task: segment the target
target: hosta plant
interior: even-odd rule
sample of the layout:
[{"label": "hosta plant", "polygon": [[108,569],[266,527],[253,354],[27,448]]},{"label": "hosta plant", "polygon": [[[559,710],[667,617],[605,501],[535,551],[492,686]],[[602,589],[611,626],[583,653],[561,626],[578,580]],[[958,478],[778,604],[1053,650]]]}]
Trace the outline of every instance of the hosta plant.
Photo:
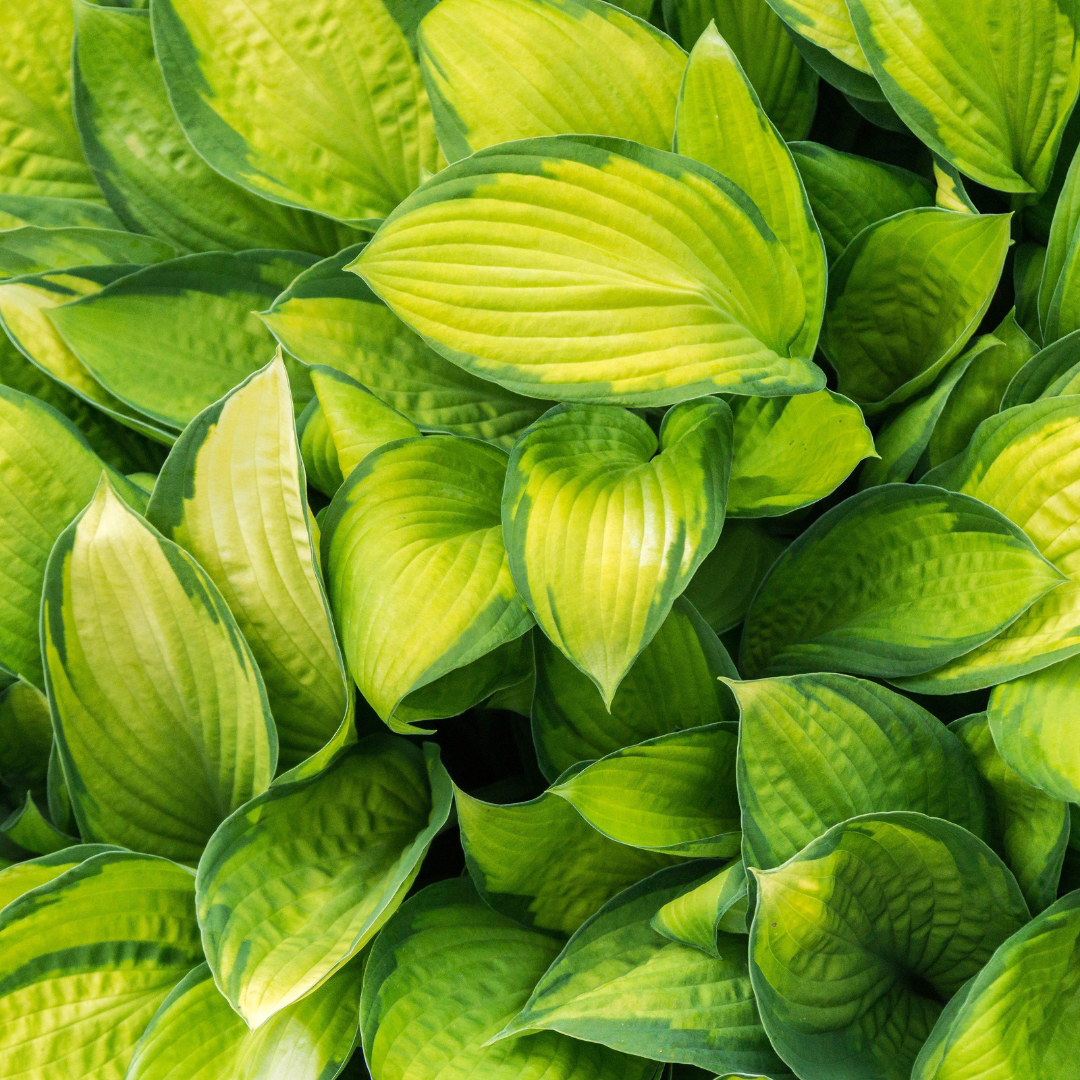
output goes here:
[{"label": "hosta plant", "polygon": [[320,0],[0,0],[0,1069],[3,1080],[573,1080],[1080,1080],[1080,113],[1079,0]]}]

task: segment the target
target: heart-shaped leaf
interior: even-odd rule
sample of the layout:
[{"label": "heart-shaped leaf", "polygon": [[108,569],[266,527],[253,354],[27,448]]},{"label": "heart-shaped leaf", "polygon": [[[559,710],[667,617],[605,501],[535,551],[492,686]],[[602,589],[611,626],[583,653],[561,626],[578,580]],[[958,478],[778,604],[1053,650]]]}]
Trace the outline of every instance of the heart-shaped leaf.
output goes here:
[{"label": "heart-shaped leaf", "polygon": [[346,478],[368,453],[389,442],[418,436],[421,432],[413,422],[386,404],[348,375],[331,367],[314,366],[308,372],[316,395],[298,420],[300,447],[309,483],[332,498]]},{"label": "heart-shaped leaf", "polygon": [[453,1076],[482,1076],[486,1080],[519,1080],[527,1076],[543,1076],[545,1080],[656,1080],[657,1063],[623,1055],[592,1043],[570,1039],[554,1032],[488,1045],[488,1041],[516,1013],[560,948],[558,941],[516,923],[484,905],[467,879],[457,878],[432,884],[401,907],[377,939],[366,968],[360,1015],[364,1054],[374,1080],[446,1080]]},{"label": "heart-shaped leaf", "polygon": [[748,905],[747,873],[742,859],[736,859],[715,874],[710,873],[701,884],[691,883],[691,887],[659,908],[650,923],[652,928],[670,940],[694,946],[717,958],[721,958],[720,943],[724,940],[719,934],[747,933],[746,917]]},{"label": "heart-shaped leaf", "polygon": [[489,147],[445,169],[397,208],[351,267],[405,321],[446,357],[473,373],[525,395],[642,405],[667,404],[719,391],[782,396],[822,388],[825,377],[809,359],[789,350],[810,317],[795,265],[742,190],[706,166],[656,150],[606,138],[557,136]]},{"label": "heart-shaped leaf", "polygon": [[913,702],[875,683],[842,675],[818,674],[729,683],[741,708],[738,781],[744,831],[743,854],[748,867],[771,869],[785,862],[834,825],[861,814],[889,811],[915,811],[955,822],[985,840],[990,838],[987,804],[977,772],[960,742],[934,717]]},{"label": "heart-shaped leaf", "polygon": [[761,107],[760,101],[729,43],[710,24],[693,48],[680,95],[674,145],[676,152],[706,164],[741,187],[759,209],[768,226],[791,256],[801,281],[806,304],[806,321],[790,348],[796,355],[812,357],[819,337],[827,287],[825,250],[794,159],[784,140]]},{"label": "heart-shaped leaf", "polygon": [[76,28],[73,62],[73,102],[78,132],[92,172],[125,227],[169,240],[185,252],[263,248],[299,249],[329,255],[356,239],[355,232],[319,216],[285,207],[250,193],[214,171],[190,146],[172,110],[155,54],[148,3],[109,6],[78,0],[74,5]]},{"label": "heart-shaped leaf", "polygon": [[818,78],[813,69],[805,63],[783,22],[764,0],[663,0],[664,25],[690,50],[712,22],[736,55],[766,114],[786,141],[805,138],[813,119],[817,103]]},{"label": "heart-shaped leaf", "polygon": [[578,930],[536,986],[524,1007],[500,1033],[500,1038],[550,1030],[659,1060],[688,1062],[721,1073],[731,1070],[787,1075],[762,1029],[747,968],[746,938],[722,933],[717,940],[717,956],[666,939],[649,925],[656,911],[701,876],[700,864],[690,863],[665,870],[615,896]]},{"label": "heart-shaped leaf", "polygon": [[71,48],[73,28],[71,5],[64,3],[45,3],[5,9],[3,43],[0,47],[0,195],[64,198],[102,202],[102,196],[86,164],[71,114]]},{"label": "heart-shaped leaf", "polygon": [[362,960],[357,958],[315,992],[276,1015],[256,1032],[251,1032],[215,985],[211,971],[204,963],[189,973],[167,997],[143,1033],[124,1080],[167,1080],[182,1068],[185,1075],[257,1076],[262,1080],[334,1080],[349,1059],[358,1036],[358,1014],[362,982]]},{"label": "heart-shaped leaf", "polygon": [[941,1015],[917,1059],[912,1072],[912,1080],[970,1080],[990,1076],[1067,1076],[1080,1058],[1080,970],[1074,962],[1080,942],[1080,891],[1074,891],[1040,914],[1001,945],[983,969],[953,997]]},{"label": "heart-shaped leaf", "polygon": [[442,431],[489,440],[509,450],[522,430],[549,408],[549,403],[523,397],[471,374],[441,356],[397,317],[357,276],[342,269],[359,255],[363,246],[353,246],[301,273],[260,317],[289,353],[306,363],[329,365],[352,377],[387,404],[426,431]]},{"label": "heart-shaped leaf", "polygon": [[949,694],[998,684],[1055,663],[1080,651],[1080,534],[1062,523],[1074,520],[1072,506],[1080,497],[1075,449],[1080,443],[1080,401],[1074,396],[1044,400],[1007,410],[981,423],[966,450],[925,475],[920,481],[970,495],[997,509],[1022,528],[1037,549],[1069,580],[1034,604],[1001,635],[979,648],[932,672],[903,684],[905,688],[928,693]]},{"label": "heart-shaped leaf", "polygon": [[723,722],[670,733],[615,752],[599,760],[569,771],[548,790],[570,803],[590,825],[609,838],[630,846],[688,856],[730,857],[738,853],[741,841],[740,810],[735,778],[738,725]]},{"label": "heart-shaped leaf", "polygon": [[109,392],[74,353],[60,335],[48,316],[49,310],[96,292],[112,282],[135,271],[131,265],[117,264],[108,266],[75,268],[57,273],[48,273],[0,281],[0,322],[11,340],[23,354],[39,368],[79,397],[121,423],[159,442],[171,445],[178,432],[172,425],[155,424]]},{"label": "heart-shaped leaf", "polygon": [[118,230],[81,227],[43,227],[28,225],[0,232],[0,278],[14,277],[73,267],[114,264],[152,264],[175,257],[177,253],[172,245],[150,237]]},{"label": "heart-shaped leaf", "polygon": [[1077,48],[1078,15],[1071,5],[1062,5],[1054,0],[959,0],[847,0],[851,19],[865,56],[886,97],[907,126],[936,153],[977,182],[1004,192],[1042,192],[1049,182],[1062,134],[1080,87],[1080,52]]},{"label": "heart-shaped leaf", "polygon": [[0,547],[8,553],[0,572],[0,664],[39,687],[44,687],[39,628],[39,613],[47,560],[56,539],[91,498],[105,468],[123,496],[141,509],[145,504],[145,496],[124,478],[105,466],[71,423],[43,402],[0,385],[0,464],[5,480],[0,492]]},{"label": "heart-shaped leaf", "polygon": [[669,409],[657,437],[643,420],[626,410],[604,406],[564,405],[554,408],[524,434],[511,455],[503,501],[503,530],[515,583],[543,631],[579,669],[592,678],[609,708],[619,683],[654,635],[706,554],[715,546],[723,524],[731,456],[731,412],[723,402],[706,398]]},{"label": "heart-shaped leaf", "polygon": [[62,338],[102,385],[132,408],[177,433],[200,412],[268,361],[274,341],[253,311],[265,307],[314,257],[292,252],[252,251],[235,254],[220,252],[186,256],[135,272],[80,300],[46,311]]},{"label": "heart-shaped leaf", "polygon": [[863,459],[875,456],[874,440],[857,405],[838,394],[825,390],[811,394],[782,398],[734,398],[731,403],[734,422],[734,447],[726,513],[731,517],[777,517],[820,500],[837,488]]},{"label": "heart-shaped leaf", "polygon": [[753,596],[770,567],[788,545],[786,541],[767,532],[763,524],[753,521],[727,519],[716,546],[703,560],[687,587],[684,596],[712,629],[718,634],[731,630],[742,622],[748,612]]},{"label": "heart-shaped leaf", "polygon": [[151,6],[154,44],[175,113],[193,147],[224,177],[269,200],[363,226],[384,217],[419,183],[423,170],[436,171],[438,151],[430,108],[414,53],[415,26],[427,5],[371,0],[330,0],[323,16],[312,23],[308,9],[259,0],[159,0]]},{"label": "heart-shaped leaf", "polygon": [[802,1080],[839,1080],[853,1076],[875,1080],[906,1080],[919,1049],[948,999],[989,960],[997,946],[1029,920],[1029,912],[1012,874],[987,846],[956,824],[920,814],[902,812],[862,816],[835,826],[784,865],[754,874],[759,899],[750,932],[750,974],[765,1028],[775,1048]]},{"label": "heart-shaped leaf", "polygon": [[909,398],[928,385],[954,356],[958,355],[977,328],[996,289],[1010,241],[1010,215],[971,215],[933,208],[916,208],[869,226],[854,239],[832,268],[821,348],[838,375],[838,390],[861,405],[866,413],[875,413]]},{"label": "heart-shaped leaf", "polygon": [[146,513],[148,522],[192,555],[221,592],[259,666],[278,733],[280,767],[291,768],[326,745],[345,720],[344,739],[351,728],[351,695],[318,568],[294,426],[294,406],[284,365],[279,357],[190,422],[162,468]]},{"label": "heart-shaped leaf", "polygon": [[890,484],[864,490],[818,518],[774,563],[756,594],[744,626],[740,666],[748,676],[793,674],[830,669],[894,679],[926,672],[996,637],[1045,594],[1068,588],[1065,576],[1043,557],[1022,530],[997,511],[974,498],[932,487]]},{"label": "heart-shaped leaf", "polygon": [[366,457],[339,490],[323,522],[322,553],[330,598],[350,672],[365,697],[388,724],[405,696],[521,637],[533,622],[512,581],[499,512],[507,459],[503,451],[478,441],[444,435],[393,442]]},{"label": "heart-shaped leaf", "polygon": [[987,791],[994,848],[999,851],[1014,874],[1031,910],[1037,913],[1046,908],[1055,898],[1070,830],[1068,805],[1031,785],[1006,763],[995,745],[986,714],[975,714],[953,722],[949,728],[967,749]]},{"label": "heart-shaped leaf", "polygon": [[144,1029],[175,984],[202,960],[194,903],[194,879],[191,871],[160,858],[117,850],[101,852],[9,904],[0,915],[0,1009],[5,1070],[26,1080],[56,1080],[58,1061],[67,1077],[121,1078]]},{"label": "heart-shaped leaf", "polygon": [[467,867],[478,892],[491,907],[527,926],[558,936],[571,934],[615,894],[677,860],[674,856],[619,844],[592,827],[566,800],[550,789],[537,798],[523,803],[499,804],[484,802],[456,789],[455,800]]},{"label": "heart-shaped leaf", "polygon": [[423,749],[385,733],[379,732],[339,755],[322,773],[294,783],[279,782],[231,816],[212,837],[198,867],[197,902],[206,955],[219,987],[252,1031],[320,986],[362,949],[399,904],[415,878],[432,839],[446,821],[451,807],[451,786],[433,743]]},{"label": "heart-shaped leaf", "polygon": [[797,142],[790,145],[831,264],[836,261],[848,245],[863,229],[884,219],[917,207],[934,205],[934,189],[924,178],[908,170],[856,155],[842,152],[815,142]]},{"label": "heart-shaped leaf", "polygon": [[608,709],[594,683],[574,666],[544,635],[535,635],[536,683],[531,708],[533,738],[542,771],[550,781],[578,762],[595,759],[660,735],[736,717],[733,702],[718,676],[737,677],[735,666],[714,633],[685,599],[679,597],[650,643],[642,650],[621,683]]},{"label": "heart-shaped leaf", "polygon": [[600,0],[442,0],[422,19],[418,34],[420,62],[436,121],[441,148],[451,162],[491,145],[539,136],[581,133],[611,136],[666,150],[671,148],[679,90],[687,56],[674,42],[645,21]]},{"label": "heart-shaped leaf", "polygon": [[81,835],[193,863],[221,820],[268,786],[278,757],[276,732],[256,662],[222,596],[204,570],[179,546],[163,537],[121,501],[108,478],[103,478],[91,502],[59,537],[48,559],[42,601],[42,651],[57,743]]}]

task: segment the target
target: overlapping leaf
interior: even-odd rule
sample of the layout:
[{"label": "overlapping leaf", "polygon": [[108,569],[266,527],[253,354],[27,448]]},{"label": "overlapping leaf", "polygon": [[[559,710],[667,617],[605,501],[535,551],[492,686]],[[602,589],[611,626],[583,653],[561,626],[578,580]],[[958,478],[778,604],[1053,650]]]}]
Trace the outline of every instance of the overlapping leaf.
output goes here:
[{"label": "overlapping leaf", "polygon": [[593,680],[608,706],[627,671],[656,633],[672,605],[719,536],[724,518],[731,454],[731,412],[723,402],[707,399],[669,409],[657,437],[643,420],[626,410],[602,406],[564,405],[551,410],[520,439],[511,456],[503,502],[503,530],[515,583],[543,631],[581,671]]},{"label": "overlapping leaf", "polygon": [[1033,355],[1016,373],[1008,385],[1001,401],[1001,411],[1050,397],[1063,396],[1076,392],[1080,361],[1080,328],[1055,341]]},{"label": "overlapping leaf", "polygon": [[106,477],[88,506],[59,537],[48,560],[42,603],[42,649],[57,741],[76,819],[84,836],[186,861],[195,862],[219,822],[269,785],[277,759],[277,738],[257,664],[222,596],[204,570],[184,550],[162,536],[123,503]]},{"label": "overlapping leaf", "polygon": [[371,951],[361,1002],[361,1026],[364,1054],[374,1080],[434,1080],[462,1075],[483,1075],[486,1080],[517,1080],[524,1075],[543,1075],[546,1080],[654,1080],[657,1064],[552,1032],[488,1045],[489,1041],[523,1005],[535,983],[559,951],[558,941],[520,925],[484,905],[466,878],[436,883],[408,901],[387,925]]},{"label": "overlapping leaf", "polygon": [[824,375],[809,359],[788,351],[810,317],[794,263],[742,191],[705,165],[610,138],[554,136],[491,147],[445,169],[397,208],[351,267],[407,323],[446,357],[473,373],[530,396],[643,405],[666,404],[718,391],[771,396],[821,389]]},{"label": "overlapping leaf", "polygon": [[193,147],[224,177],[271,201],[308,210],[342,221],[364,225],[384,217],[418,184],[424,170],[436,171],[438,152],[431,112],[411,43],[425,4],[385,4],[380,0],[332,0],[314,14],[304,7],[257,0],[161,0],[150,7],[155,47],[174,111]]},{"label": "overlapping leaf", "polygon": [[539,136],[580,133],[611,136],[666,150],[671,148],[679,90],[687,56],[673,41],[641,19],[599,0],[442,0],[423,18],[418,31],[419,58],[436,120],[440,145],[448,160],[454,161],[494,144]]},{"label": "overlapping leaf", "polygon": [[659,735],[735,718],[733,702],[726,688],[717,681],[720,676],[737,677],[735,666],[714,633],[685,599],[679,598],[649,644],[642,650],[620,685],[608,709],[593,682],[579,670],[543,635],[535,636],[536,689],[531,703],[532,733],[541,768],[550,781],[578,762],[598,758]]},{"label": "overlapping leaf", "polygon": [[399,904],[415,878],[432,839],[445,822],[451,805],[451,786],[432,743],[421,749],[386,733],[369,736],[337,757],[324,772],[298,782],[277,784],[232,815],[212,837],[198,869],[197,902],[205,952],[220,991],[253,1031],[322,985],[364,947]]},{"label": "overlapping leaf", "polygon": [[765,1029],[778,1052],[803,1080],[836,1080],[853,1075],[880,1080],[904,1080],[946,1001],[988,961],[996,948],[1030,918],[1013,875],[987,846],[957,825],[917,813],[869,814],[837,825],[782,866],[755,874],[759,900],[750,933],[750,973]]},{"label": "overlapping leaf", "polygon": [[715,874],[709,873],[701,884],[691,883],[691,887],[659,908],[651,921],[652,928],[671,940],[691,945],[719,958],[720,930],[727,934],[747,932],[746,917],[748,905],[747,874],[743,860],[737,858]]},{"label": "overlapping leaf", "polygon": [[[512,581],[499,512],[507,458],[503,451],[478,441],[447,436],[434,436],[390,443],[363,460],[338,492],[323,523],[322,552],[329,592],[349,670],[365,697],[387,723],[407,696],[481,659],[494,650],[521,637],[533,622]],[[482,698],[500,687],[490,686]]]},{"label": "overlapping leaf", "polygon": [[153,238],[119,230],[82,227],[45,227],[26,225],[22,227],[0,232],[0,278],[16,277],[72,267],[114,264],[153,264],[173,257],[178,253],[171,245]]},{"label": "overlapping leaf", "polygon": [[1043,557],[1022,530],[993,508],[971,497],[933,487],[890,484],[864,490],[818,518],[775,562],[759,588],[745,621],[740,662],[745,675],[780,675],[831,669],[895,679],[928,671],[993,639],[1042,597],[1071,588],[1062,573]]},{"label": "overlapping leaf", "polygon": [[319,573],[294,425],[293,402],[284,363],[278,358],[190,422],[163,466],[147,510],[147,521],[193,556],[219,590],[259,665],[278,734],[280,766],[290,768],[328,744],[343,721],[351,727],[351,694]]}]

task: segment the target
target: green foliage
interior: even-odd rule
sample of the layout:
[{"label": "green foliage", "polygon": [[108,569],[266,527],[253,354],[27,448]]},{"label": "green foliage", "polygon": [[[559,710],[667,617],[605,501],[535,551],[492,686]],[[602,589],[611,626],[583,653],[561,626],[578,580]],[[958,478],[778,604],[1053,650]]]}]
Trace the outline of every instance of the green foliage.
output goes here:
[{"label": "green foliage", "polygon": [[1080,113],[1080,4],[1061,0],[0,0],[0,1074],[23,1080],[1080,1080]]}]

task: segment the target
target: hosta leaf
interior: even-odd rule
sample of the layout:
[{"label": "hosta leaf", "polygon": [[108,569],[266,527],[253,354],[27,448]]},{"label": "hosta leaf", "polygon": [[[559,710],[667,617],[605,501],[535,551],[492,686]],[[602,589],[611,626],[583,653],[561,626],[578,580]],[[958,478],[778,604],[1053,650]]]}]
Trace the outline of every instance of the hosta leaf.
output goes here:
[{"label": "hosta leaf", "polygon": [[907,1080],[914,1060],[946,1001],[989,960],[995,949],[1030,918],[1027,907],[1010,871],[986,845],[956,824],[914,813],[871,814],[838,824],[779,868],[755,872],[759,900],[750,933],[750,971],[764,1026],[778,1052],[803,1080],[840,1080],[855,1076],[869,1080]]},{"label": "hosta leaf", "polygon": [[324,983],[370,940],[400,902],[414,880],[433,837],[444,824],[451,808],[451,786],[433,743],[422,749],[387,733],[371,735],[337,757],[324,772],[294,783],[278,783],[230,817],[213,836],[199,864],[197,900],[204,947],[219,989],[253,1030]]},{"label": "hosta leaf", "polygon": [[664,0],[663,9],[666,27],[690,50],[712,21],[736,55],[766,114],[786,140],[805,138],[812,122],[817,102],[818,76],[804,61],[782,21],[764,0]]},{"label": "hosta leaf", "polygon": [[795,142],[789,147],[797,165],[830,262],[835,262],[854,238],[866,227],[903,211],[934,204],[934,189],[924,178],[908,170],[837,150],[814,142]]},{"label": "hosta leaf", "polygon": [[328,365],[346,373],[423,430],[442,430],[492,441],[508,450],[522,431],[550,406],[545,402],[523,397],[469,373],[438,354],[383,304],[359,277],[342,269],[358,256],[363,246],[353,246],[303,271],[260,317],[289,353],[306,363]]},{"label": "hosta leaf", "polygon": [[949,728],[966,747],[987,790],[994,846],[1014,873],[1031,910],[1036,913],[1047,907],[1055,898],[1070,829],[1068,806],[1028,783],[1004,761],[996,746],[985,714],[975,714],[950,723]]},{"label": "hosta leaf", "polygon": [[358,1016],[362,979],[362,963],[358,958],[310,996],[286,1009],[255,1032],[251,1032],[215,986],[209,967],[204,964],[191,971],[166,998],[146,1029],[132,1059],[125,1080],[169,1080],[181,1071],[188,1080],[212,1080],[216,1077],[258,1077],[262,1080],[334,1080],[349,1059],[358,1033]]},{"label": "hosta leaf", "polygon": [[1051,0],[1027,0],[1022,4],[1002,0],[849,0],[850,13],[861,47],[887,99],[910,129],[937,154],[979,183],[1005,192],[1040,192],[1048,185],[1062,134],[1080,87],[1080,53],[1077,48],[1077,14],[1071,5]]},{"label": "hosta leaf", "polygon": [[216,173],[191,147],[172,110],[154,52],[148,4],[133,7],[100,5],[84,0],[75,2],[76,30],[73,73],[75,118],[90,168],[112,206],[127,228],[168,239],[186,252],[259,248],[296,249],[331,254],[356,238],[347,230],[321,217],[282,206],[250,193]]},{"label": "hosta leaf", "polygon": [[298,421],[300,446],[309,482],[332,498],[343,481],[370,452],[389,442],[419,435],[419,430],[413,422],[387,405],[348,375],[331,367],[316,366],[309,369],[309,375],[316,395]]},{"label": "hosta leaf", "polygon": [[673,856],[623,845],[599,833],[565,800],[551,790],[528,802],[505,804],[484,802],[456,789],[455,794],[458,819],[469,872],[481,896],[493,908],[527,926],[555,935],[570,935],[603,904],[620,891],[675,861]]},{"label": "hosta leaf", "polygon": [[787,540],[772,536],[759,522],[728,519],[715,548],[704,559],[688,585],[684,594],[701,616],[718,635],[730,630],[743,621],[756,591],[771,565],[787,546]]},{"label": "hosta leaf", "polygon": [[912,1080],[971,1080],[992,1076],[1071,1077],[1080,1058],[1080,968],[1075,963],[1080,940],[1080,891],[1073,891],[1035,918],[1001,945],[980,972],[947,1005],[915,1062]]},{"label": "hosta leaf", "polygon": [[1025,610],[1052,590],[1069,588],[1063,575],[1044,559],[1022,529],[977,499],[936,488],[888,483],[862,492],[819,517],[776,561],[759,588],[745,622],[740,666],[748,676],[779,675],[830,669],[889,678],[920,674],[978,647],[1018,620]]},{"label": "hosta leaf", "polygon": [[105,845],[90,844],[69,847],[61,851],[12,865],[0,872],[0,910],[30,891],[48,883],[93,856],[120,849]]},{"label": "hosta leaf", "polygon": [[965,451],[924,475],[921,482],[968,494],[995,508],[1019,525],[1037,548],[1069,581],[1034,604],[1001,635],[974,651],[903,685],[919,692],[947,694],[994,685],[1057,662],[1080,651],[1080,533],[1071,525],[1077,515],[1072,508],[1080,497],[1075,448],[1080,442],[1080,398],[1064,397],[1017,407],[990,417],[979,426]]},{"label": "hosta leaf", "polygon": [[88,1080],[121,1080],[142,1032],[174,985],[202,960],[194,904],[194,878],[190,871],[166,860],[125,851],[108,851],[94,856],[8,905],[0,916],[0,1045],[6,1073],[24,1080],[56,1080],[58,1063],[63,1075]]},{"label": "hosta leaf", "polygon": [[[0,386],[0,467],[4,479],[0,491],[0,549],[6,554],[0,566],[0,664],[39,687],[44,687],[39,632],[39,613],[47,560],[56,539],[91,498],[105,466],[70,422],[39,400]],[[146,498],[120,475],[109,470],[112,480],[125,497],[141,508]]]},{"label": "hosta leaf", "polygon": [[156,0],[151,9],[155,47],[175,113],[193,146],[222,176],[272,201],[361,225],[384,217],[418,184],[424,170],[436,170],[438,151],[430,109],[410,40],[426,4],[356,0],[330,0],[317,11],[261,0]]},{"label": "hosta leaf", "polygon": [[519,1080],[524,1077],[543,1076],[545,1080],[655,1080],[657,1065],[552,1032],[486,1045],[525,1002],[534,984],[560,950],[558,941],[525,928],[484,905],[466,878],[439,881],[409,900],[391,920],[374,945],[366,971],[360,1012],[364,1054],[375,1080],[453,1080],[458,1077],[481,1076],[486,1080]]},{"label": "hosta leaf", "polygon": [[1009,243],[1010,215],[970,215],[933,208],[915,208],[872,225],[858,235],[832,269],[821,348],[838,375],[838,390],[873,413],[909,398],[929,384],[966,343],[977,328],[996,289]]},{"label": "hosta leaf", "polygon": [[650,643],[643,649],[624,678],[608,709],[593,682],[575,667],[544,635],[535,635],[536,681],[532,707],[532,730],[541,769],[551,781],[576,762],[598,758],[656,736],[736,717],[732,700],[718,676],[737,677],[735,666],[714,633],[685,599],[679,597]]},{"label": "hosta leaf", "polygon": [[741,839],[740,810],[735,780],[738,725],[729,722],[696,727],[664,735],[618,751],[577,770],[571,770],[548,789],[570,803],[592,826],[610,838],[631,846],[689,856],[730,857],[739,852]]},{"label": "hosta leaf", "polygon": [[1030,357],[1009,383],[1001,401],[1001,411],[1049,397],[1060,396],[1070,392],[1070,385],[1077,377],[1076,367],[1080,361],[1080,329],[1053,342]]},{"label": "hosta leaf", "polygon": [[202,568],[182,549],[159,534],[122,503],[106,477],[86,508],[60,536],[49,558],[42,601],[42,650],[57,742],[77,821],[83,836],[186,861],[196,861],[211,833],[226,816],[268,786],[277,759],[277,739],[257,665],[220,593]]},{"label": "hosta leaf", "polygon": [[642,20],[600,0],[443,0],[424,17],[418,33],[420,63],[436,120],[440,145],[448,160],[454,161],[494,144],[540,136],[579,133],[613,136],[669,151],[671,147],[679,89],[687,56],[672,40]]},{"label": "hosta leaf", "polygon": [[514,586],[503,541],[500,505],[507,460],[504,452],[481,442],[446,435],[394,442],[367,456],[338,491],[322,525],[322,553],[329,593],[349,670],[364,696],[387,723],[404,697],[524,634],[532,621]]},{"label": "hosta leaf", "polygon": [[989,839],[988,808],[977,773],[962,745],[939,721],[915,703],[875,683],[842,675],[819,674],[729,683],[741,709],[738,779],[744,831],[743,853],[747,866],[770,869],[783,863],[833,826],[857,815],[887,811],[914,811],[953,821],[978,836]]},{"label": "hosta leaf", "polygon": [[79,397],[125,425],[160,442],[171,444],[178,432],[170,425],[154,424],[106,390],[85,365],[70,349],[49,318],[49,310],[93,293],[135,270],[132,265],[118,264],[98,267],[85,267],[0,281],[0,321],[11,340],[30,361]]},{"label": "hosta leaf", "polygon": [[397,209],[351,266],[390,307],[445,356],[471,372],[526,395],[643,405],[666,404],[719,391],[773,396],[821,389],[824,375],[810,360],[788,352],[808,318],[797,269],[742,191],[708,167],[652,149],[606,138],[555,136],[488,148],[442,171]]},{"label": "hosta leaf", "polygon": [[781,398],[736,398],[730,401],[734,419],[734,448],[727,507],[728,516],[756,518],[779,516],[817,501],[835,490],[864,458],[875,456],[874,440],[863,419],[862,412],[852,401],[825,389],[812,394]]},{"label": "hosta leaf", "polygon": [[794,159],[782,137],[762,109],[758,98],[730,45],[710,25],[694,45],[681,90],[674,144],[676,152],[704,163],[736,183],[752,199],[779,242],[789,251],[799,275],[806,303],[806,318],[801,331],[790,346],[795,355],[813,357],[820,331],[827,284],[825,251]]},{"label": "hosta leaf", "polygon": [[26,791],[45,792],[49,760],[53,741],[51,721],[47,699],[36,686],[20,677],[0,694],[0,781],[14,792]]},{"label": "hosta leaf", "polygon": [[500,1033],[502,1037],[552,1029],[571,1036],[660,1060],[688,1062],[722,1073],[731,1069],[789,1075],[770,1047],[759,1018],[747,968],[746,938],[722,933],[718,938],[716,958],[695,948],[667,940],[649,925],[654,913],[701,874],[700,865],[692,863],[667,869],[614,897],[576,932],[565,948],[537,984],[525,1006]]},{"label": "hosta leaf", "polygon": [[48,316],[72,350],[102,384],[125,403],[163,425],[179,429],[253,371],[265,364],[272,353],[273,339],[252,312],[267,305],[301,269],[313,262],[313,257],[293,252],[252,251],[235,254],[221,252],[191,255],[152,266],[131,274],[80,300],[47,310]]},{"label": "hosta leaf", "polygon": [[987,714],[995,743],[1005,762],[1014,769],[1027,781],[1058,799],[1080,804],[1080,746],[1076,737],[1076,710],[1080,697],[1080,659],[1075,656],[997,686],[991,693]]},{"label": "hosta leaf", "polygon": [[920,469],[935,467],[964,450],[980,423],[998,411],[1005,391],[1016,374],[1036,353],[1037,346],[1017,323],[1014,311],[1010,313],[991,335],[1001,344],[988,348],[979,347],[986,337],[978,339],[969,351],[971,362],[950,394],[936,422],[924,455],[920,462]]},{"label": "hosta leaf", "polygon": [[935,205],[942,208],[963,213],[978,213],[979,211],[968,195],[961,175],[951,163],[935,154],[933,160],[933,175],[936,182]]},{"label": "hosta leaf", "polygon": [[221,592],[261,670],[278,735],[280,767],[290,768],[320,749],[334,736],[352,701],[318,567],[315,543],[310,532],[303,472],[295,435],[293,402],[283,361],[279,358],[204,411],[186,428],[163,466],[147,510],[147,521],[193,556]]},{"label": "hosta leaf", "polygon": [[920,395],[907,402],[881,428],[874,441],[879,458],[866,463],[859,475],[859,489],[886,483],[902,483],[911,476],[922,457],[953,391],[979,353],[1004,347],[1003,343],[989,335],[984,335],[975,345],[950,363],[934,385]]},{"label": "hosta leaf", "polygon": [[885,99],[873,76],[872,70],[858,41],[845,0],[766,0],[786,23],[805,58],[819,74],[851,98],[884,103]]},{"label": "hosta leaf", "polygon": [[1038,291],[1038,319],[1044,343],[1048,345],[1080,327],[1077,320],[1080,315],[1080,265],[1077,258],[1077,244],[1080,225],[1080,155],[1074,155],[1053,213]]},{"label": "hosta leaf", "polygon": [[1013,274],[1016,317],[1018,323],[1033,341],[1041,342],[1042,338],[1039,322],[1038,297],[1047,250],[1042,244],[1021,243],[1015,248]]},{"label": "hosta leaf", "polygon": [[746,933],[747,891],[747,873],[742,859],[736,859],[718,872],[712,873],[700,884],[691,883],[691,887],[660,907],[652,918],[650,926],[669,940],[691,945],[717,958],[721,957],[719,943],[723,940],[718,932],[733,933]]},{"label": "hosta leaf", "polygon": [[30,5],[20,5],[10,0],[4,4],[4,35],[0,50],[0,194],[102,201],[101,194],[86,165],[72,119],[70,58],[73,27],[71,6],[61,0],[48,0]]},{"label": "hosta leaf", "polygon": [[596,685],[609,707],[619,684],[642,649],[647,646],[705,555],[715,546],[723,524],[731,455],[731,413],[725,404],[712,398],[679,405],[666,413],[658,438],[643,420],[626,410],[603,406],[563,405],[551,410],[522,437],[511,455],[503,501],[503,530],[515,583],[543,631]]},{"label": "hosta leaf", "polygon": [[171,245],[152,237],[116,230],[82,227],[43,227],[28,225],[0,232],[0,278],[21,276],[72,267],[111,264],[151,264],[175,257],[176,251]]},{"label": "hosta leaf", "polygon": [[123,225],[110,208],[101,204],[85,200],[32,195],[15,195],[0,191],[0,229],[11,229],[27,225],[34,225],[46,227],[64,227],[73,226],[109,229],[122,229]]},{"label": "hosta leaf", "polygon": [[6,840],[35,855],[52,854],[79,844],[78,838],[65,834],[49,821],[36,804],[32,793],[28,791],[21,805],[0,824],[0,832]]}]

